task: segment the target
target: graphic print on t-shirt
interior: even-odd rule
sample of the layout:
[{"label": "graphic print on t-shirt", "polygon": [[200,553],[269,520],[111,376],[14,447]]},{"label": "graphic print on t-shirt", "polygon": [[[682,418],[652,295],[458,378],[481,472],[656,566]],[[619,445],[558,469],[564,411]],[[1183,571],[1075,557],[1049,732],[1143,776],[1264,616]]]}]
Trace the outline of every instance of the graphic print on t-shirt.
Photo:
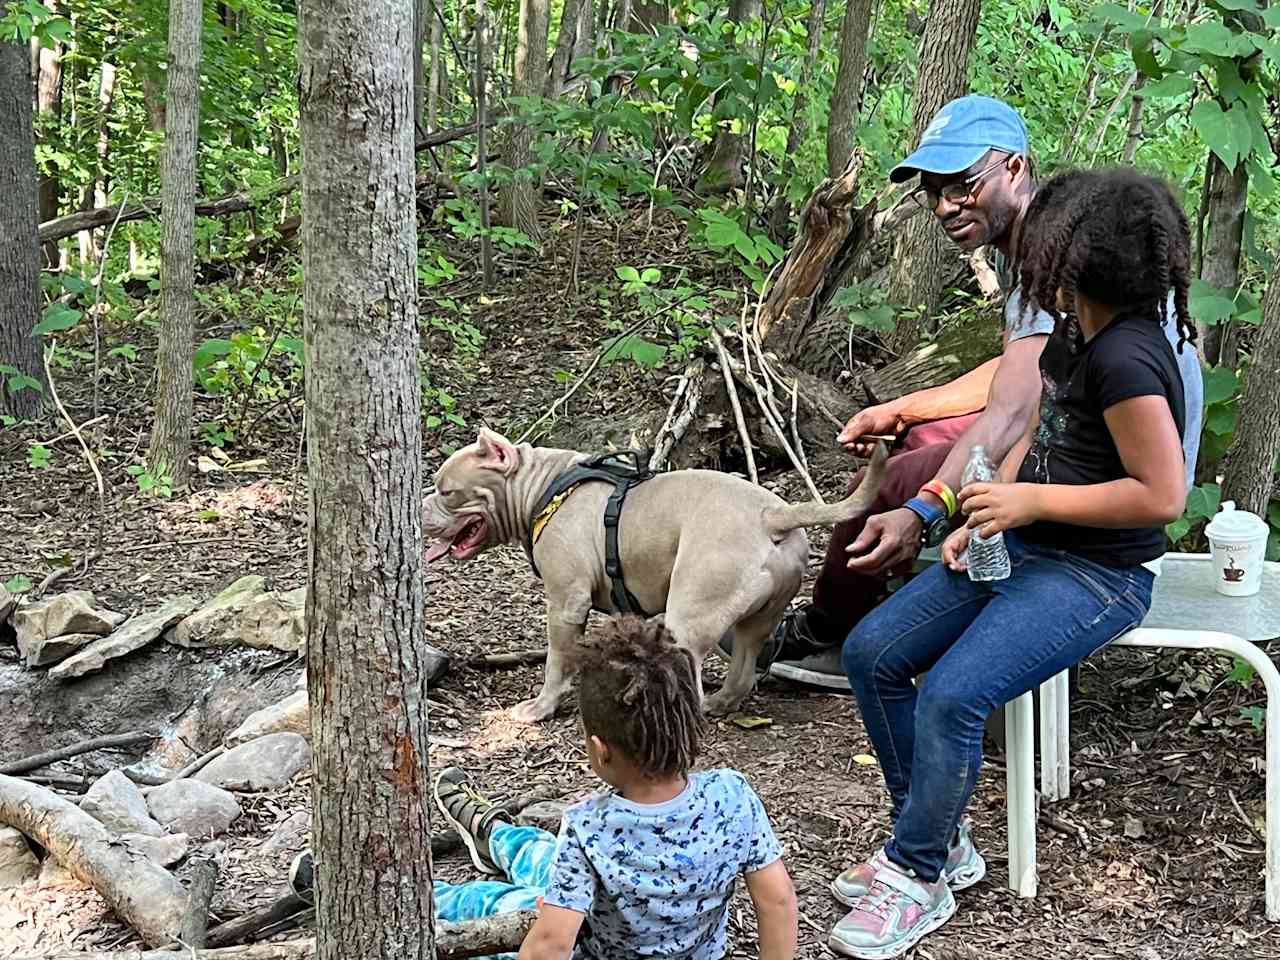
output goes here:
[{"label": "graphic print on t-shirt", "polygon": [[1051,453],[1065,438],[1071,419],[1059,402],[1063,392],[1048,373],[1042,371],[1042,393],[1039,416],[1039,424],[1035,432],[1030,457],[1034,469],[1036,482],[1046,484],[1052,482],[1049,466]]}]

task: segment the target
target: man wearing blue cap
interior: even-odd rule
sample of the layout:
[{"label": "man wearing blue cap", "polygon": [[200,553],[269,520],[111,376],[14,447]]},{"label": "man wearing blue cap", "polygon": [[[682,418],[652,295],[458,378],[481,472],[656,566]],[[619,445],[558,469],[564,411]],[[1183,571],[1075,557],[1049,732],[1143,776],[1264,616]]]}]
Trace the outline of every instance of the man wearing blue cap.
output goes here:
[{"label": "man wearing blue cap", "polygon": [[[1039,356],[1055,322],[1038,308],[1023,315],[1017,289],[1016,251],[1022,220],[1035,192],[1026,126],[1017,112],[1004,101],[971,94],[947,103],[932,120],[915,151],[889,173],[895,183],[921,178],[911,196],[934,216],[948,237],[966,252],[988,245],[995,247],[994,265],[1006,298],[1003,354],[949,383],[859,411],[839,434],[838,442],[851,452],[869,455],[873,443],[860,441],[869,435],[906,434],[899,452],[891,458],[882,489],[866,515],[835,527],[810,604],[789,612],[762,658],[771,660],[771,675],[848,692],[850,687],[841,662],[841,646],[854,625],[888,596],[885,573],[906,566],[924,547],[939,544],[957,511],[955,494],[972,446],[983,445],[994,462],[1000,462],[1024,429],[1040,396]],[[1193,476],[1199,439],[1202,401],[1200,372],[1194,351],[1175,352],[1187,387],[1185,450],[1189,476]],[[1177,331],[1171,323],[1166,332],[1176,344]]]}]

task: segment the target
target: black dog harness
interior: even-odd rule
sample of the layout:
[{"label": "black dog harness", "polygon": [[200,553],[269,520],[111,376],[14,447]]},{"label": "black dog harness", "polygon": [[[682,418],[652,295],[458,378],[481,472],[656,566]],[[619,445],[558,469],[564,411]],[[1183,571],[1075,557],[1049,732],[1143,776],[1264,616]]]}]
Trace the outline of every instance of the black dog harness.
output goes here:
[{"label": "black dog harness", "polygon": [[542,578],[533,559],[533,546],[554,514],[580,483],[598,481],[610,483],[613,487],[604,512],[606,571],[611,581],[611,601],[618,612],[648,616],[625,585],[618,546],[618,531],[621,512],[627,494],[631,488],[651,478],[655,474],[641,464],[642,453],[632,450],[608,454],[600,454],[575,464],[552,481],[537,502],[530,534],[525,546],[534,575]]}]

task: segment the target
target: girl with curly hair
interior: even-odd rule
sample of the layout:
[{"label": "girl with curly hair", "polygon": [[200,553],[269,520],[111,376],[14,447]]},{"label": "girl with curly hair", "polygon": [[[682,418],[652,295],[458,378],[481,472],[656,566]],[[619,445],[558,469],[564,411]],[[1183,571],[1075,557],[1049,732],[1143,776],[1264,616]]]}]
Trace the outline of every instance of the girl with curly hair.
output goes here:
[{"label": "girl with curly hair", "polygon": [[[1143,621],[1149,608],[1154,574],[1148,566],[1166,550],[1165,525],[1181,515],[1187,494],[1182,435],[1187,414],[1177,358],[1162,325],[1178,324],[1177,350],[1191,350],[1194,331],[1187,314],[1190,234],[1182,209],[1163,181],[1126,169],[1061,174],[1041,187],[1027,212],[1023,232],[1020,299],[1049,309],[1057,322],[1041,356],[1042,396],[1038,415],[1002,463],[998,482],[969,484],[958,495],[967,523],[943,543],[943,561],[916,578],[858,624],[846,642],[843,661],[892,797],[893,836],[868,861],[838,876],[832,891],[852,909],[833,931],[830,944],[839,954],[879,960],[900,955],[949,918],[957,907],[952,891],[977,883],[986,871],[962,818],[980,770],[985,720],[994,710],[1090,655]],[[966,574],[964,554],[972,528],[986,538],[1004,530],[1013,572],[1005,581],[973,582]],[[912,680],[929,671],[918,690]]]}]

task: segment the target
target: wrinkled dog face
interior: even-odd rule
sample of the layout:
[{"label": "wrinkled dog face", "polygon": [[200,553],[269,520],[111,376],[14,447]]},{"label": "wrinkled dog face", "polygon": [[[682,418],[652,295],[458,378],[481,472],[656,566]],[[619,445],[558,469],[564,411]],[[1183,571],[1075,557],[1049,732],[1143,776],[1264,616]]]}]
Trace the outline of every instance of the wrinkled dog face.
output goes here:
[{"label": "wrinkled dog face", "polygon": [[448,458],[435,474],[435,489],[424,501],[424,532],[433,540],[424,558],[429,565],[448,554],[456,561],[467,561],[492,545],[506,541],[506,533],[502,520],[509,474],[519,465],[519,452],[505,437],[482,428],[476,443],[460,449]]}]

